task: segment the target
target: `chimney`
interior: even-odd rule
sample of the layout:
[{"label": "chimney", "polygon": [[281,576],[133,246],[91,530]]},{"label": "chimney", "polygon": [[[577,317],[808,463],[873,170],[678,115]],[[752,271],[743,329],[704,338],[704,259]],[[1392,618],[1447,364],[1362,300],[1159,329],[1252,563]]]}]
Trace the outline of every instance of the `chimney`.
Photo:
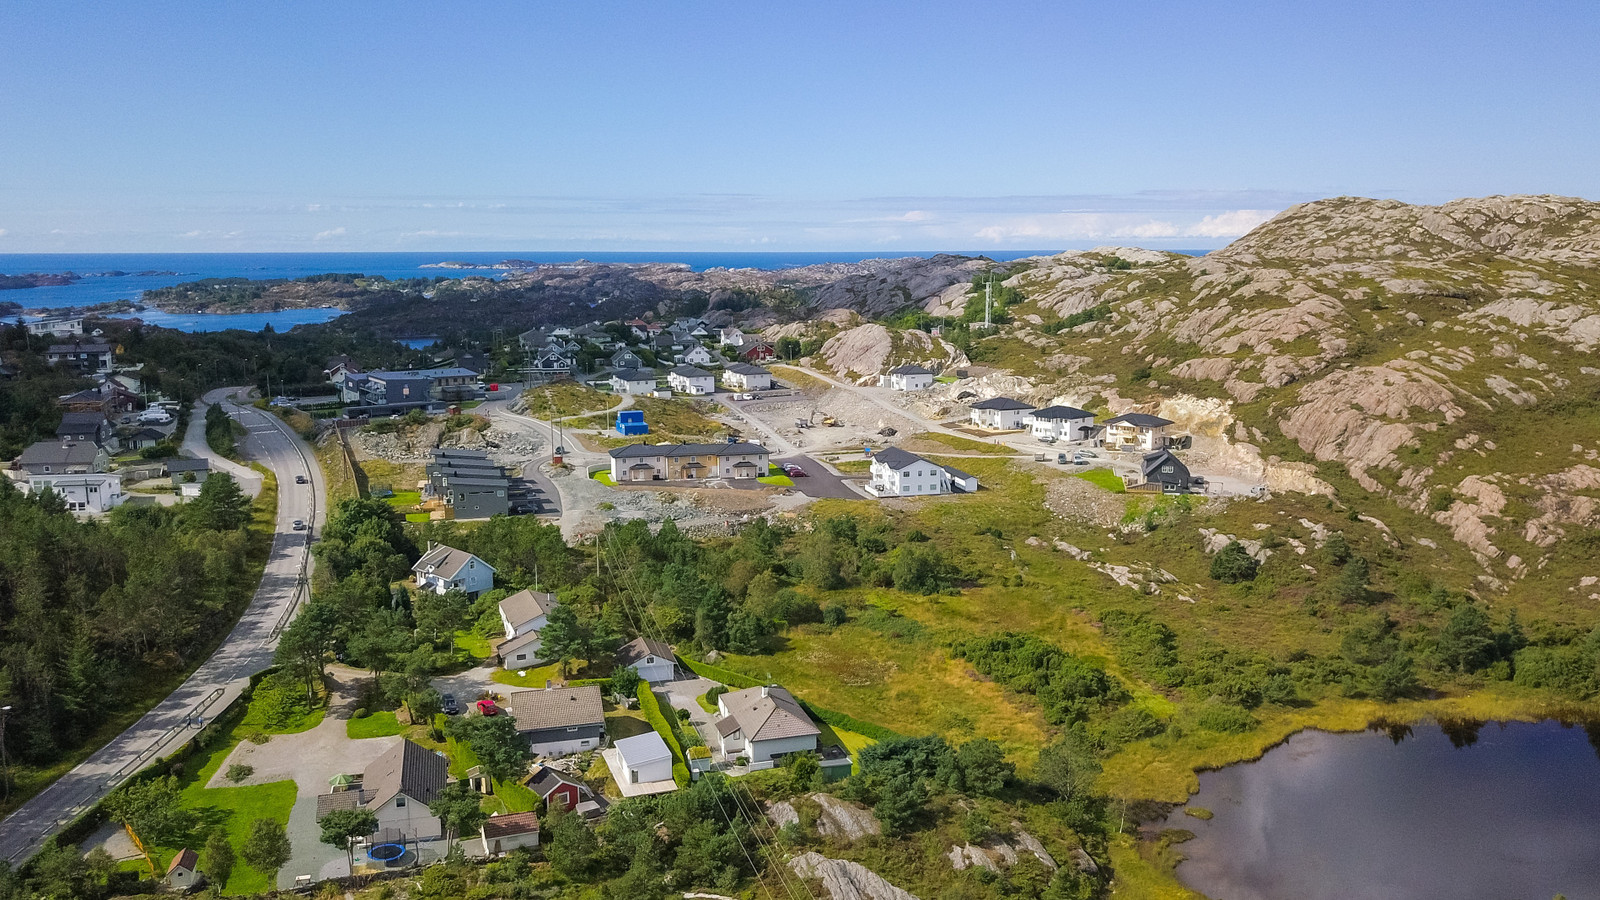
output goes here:
[{"label": "chimney", "polygon": [[761,697],[766,698],[770,696],[770,686],[766,685],[761,686]]}]

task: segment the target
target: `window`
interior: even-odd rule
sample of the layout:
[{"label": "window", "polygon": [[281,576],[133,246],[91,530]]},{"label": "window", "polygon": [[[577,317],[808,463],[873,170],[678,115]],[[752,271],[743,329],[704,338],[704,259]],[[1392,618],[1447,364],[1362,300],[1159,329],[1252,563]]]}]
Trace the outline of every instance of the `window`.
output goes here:
[{"label": "window", "polygon": [[404,808],[406,805],[406,798],[402,795],[396,797],[395,804],[396,808]]},{"label": "window", "polygon": [[1167,464],[1169,465],[1162,465],[1161,472],[1165,474],[1171,474],[1174,470],[1173,465]]},{"label": "window", "polygon": [[574,733],[578,731],[578,727],[574,726],[566,728],[567,733]]}]

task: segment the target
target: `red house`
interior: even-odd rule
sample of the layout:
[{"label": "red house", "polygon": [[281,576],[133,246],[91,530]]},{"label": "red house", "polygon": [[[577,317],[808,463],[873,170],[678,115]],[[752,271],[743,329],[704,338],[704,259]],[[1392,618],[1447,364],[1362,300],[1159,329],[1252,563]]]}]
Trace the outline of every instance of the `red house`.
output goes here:
[{"label": "red house", "polygon": [[746,362],[757,363],[775,359],[776,353],[772,345],[764,342],[755,343],[747,343],[739,352],[740,359]]},{"label": "red house", "polygon": [[568,812],[576,809],[585,796],[591,794],[587,786],[567,775],[548,766],[541,766],[528,782],[528,786],[548,804],[561,803]]}]

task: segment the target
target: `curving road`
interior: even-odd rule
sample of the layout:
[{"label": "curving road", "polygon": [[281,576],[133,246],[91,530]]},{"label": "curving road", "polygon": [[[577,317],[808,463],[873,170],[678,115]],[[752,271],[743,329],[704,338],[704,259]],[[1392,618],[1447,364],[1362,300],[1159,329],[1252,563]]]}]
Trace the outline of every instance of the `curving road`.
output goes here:
[{"label": "curving road", "polygon": [[[245,389],[227,388],[209,392],[196,408],[193,419],[202,423],[206,406],[220,402],[249,432],[240,442],[240,454],[260,462],[276,473],[279,490],[276,534],[264,574],[250,605],[218,649],[176,690],[117,737],[0,822],[0,859],[18,864],[39,849],[44,841],[158,756],[172,752],[241,693],[251,675],[271,665],[278,636],[304,596],[310,573],[310,536],[322,523],[326,492],[321,473],[306,445],[278,417],[225,399]],[[234,472],[240,467],[214,456],[200,439],[198,447],[185,440],[184,452],[210,459],[214,468]],[[291,525],[297,518],[310,524],[311,531],[294,531]],[[296,475],[307,476],[308,485],[295,484]],[[261,476],[247,469],[258,484]]]}]

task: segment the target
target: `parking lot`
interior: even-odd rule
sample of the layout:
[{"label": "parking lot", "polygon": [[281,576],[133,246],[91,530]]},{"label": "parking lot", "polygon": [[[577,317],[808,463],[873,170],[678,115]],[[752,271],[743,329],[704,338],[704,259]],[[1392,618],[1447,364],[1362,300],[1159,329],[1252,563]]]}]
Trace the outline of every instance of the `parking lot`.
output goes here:
[{"label": "parking lot", "polygon": [[793,478],[795,489],[811,498],[858,499],[865,495],[853,488],[851,484],[816,460],[804,455],[797,455],[774,460],[780,466],[791,463],[797,465],[807,473],[806,477]]}]

